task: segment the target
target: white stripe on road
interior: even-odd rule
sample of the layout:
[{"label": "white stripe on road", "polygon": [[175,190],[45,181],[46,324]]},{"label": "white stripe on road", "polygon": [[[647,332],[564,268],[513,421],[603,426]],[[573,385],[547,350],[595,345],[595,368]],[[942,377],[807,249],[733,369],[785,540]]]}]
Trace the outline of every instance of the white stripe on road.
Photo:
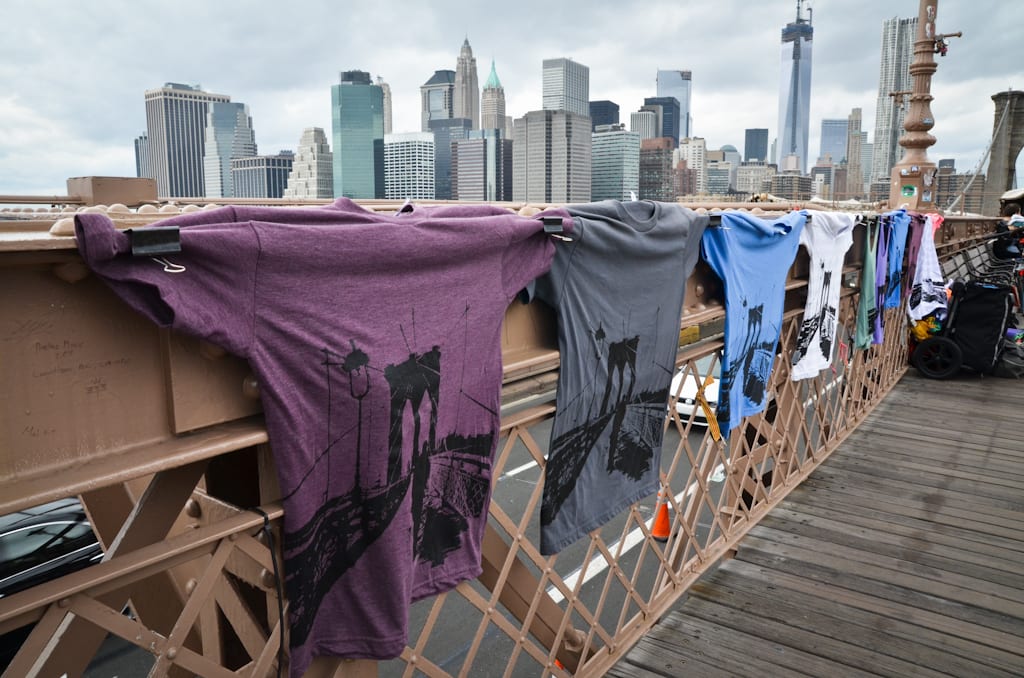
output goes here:
[{"label": "white stripe on road", "polygon": [[526,471],[538,465],[536,461],[532,461],[522,465],[504,473],[500,478],[511,477],[517,475]]},{"label": "white stripe on road", "polygon": [[[582,583],[585,584],[608,567],[607,560],[599,554],[593,557],[588,565],[586,575]],[[622,554],[631,550],[645,539],[643,532],[639,527],[627,534],[623,542]],[[563,579],[567,588],[571,590],[575,589],[582,569],[582,566]],[[696,491],[698,483],[694,482],[682,493],[675,496],[676,504],[681,504],[684,498],[688,497]],[[556,586],[548,586],[547,592],[556,604],[564,601],[564,596]],[[721,482],[713,480],[716,476],[724,477],[721,473],[725,468],[720,463],[708,478],[712,482]],[[609,545],[608,550],[614,554],[620,542],[617,541]]]}]

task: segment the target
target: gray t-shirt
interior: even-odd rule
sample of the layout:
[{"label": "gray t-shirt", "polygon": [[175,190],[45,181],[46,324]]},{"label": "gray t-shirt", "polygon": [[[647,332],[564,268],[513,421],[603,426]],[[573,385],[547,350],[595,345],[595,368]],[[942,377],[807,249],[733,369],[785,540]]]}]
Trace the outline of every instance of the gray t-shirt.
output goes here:
[{"label": "gray t-shirt", "polygon": [[534,293],[557,312],[560,359],[557,405],[547,462],[541,518],[541,554],[552,555],[602,524],[639,499],[656,491],[659,480],[660,454],[669,385],[673,375],[685,282],[697,260],[701,237],[709,219],[677,204],[646,201],[607,201],[567,207],[574,220],[573,242],[558,243],[550,273],[538,279]]}]

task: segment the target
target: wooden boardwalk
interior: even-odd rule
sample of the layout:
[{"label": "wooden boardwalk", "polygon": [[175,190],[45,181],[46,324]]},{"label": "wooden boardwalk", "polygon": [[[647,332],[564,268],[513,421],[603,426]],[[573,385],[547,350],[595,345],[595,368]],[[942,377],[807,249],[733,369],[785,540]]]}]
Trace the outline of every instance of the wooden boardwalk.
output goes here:
[{"label": "wooden boardwalk", "polygon": [[964,375],[952,381],[928,381],[911,370],[863,424],[799,487],[742,540],[736,557],[702,579],[607,675],[625,678],[649,676],[956,676],[1024,676],[1024,382]]}]

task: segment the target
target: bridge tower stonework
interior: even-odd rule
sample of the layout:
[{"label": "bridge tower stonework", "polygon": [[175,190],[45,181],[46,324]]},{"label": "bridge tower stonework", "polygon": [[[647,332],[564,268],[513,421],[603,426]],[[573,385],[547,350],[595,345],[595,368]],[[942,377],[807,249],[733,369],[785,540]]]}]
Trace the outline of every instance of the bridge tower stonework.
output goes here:
[{"label": "bridge tower stonework", "polygon": [[1024,145],[1024,91],[1008,90],[991,96],[996,105],[993,132],[988,169],[986,179],[986,189],[983,205],[983,214],[990,216],[997,216],[999,208],[999,196],[1014,186],[1016,161]]}]

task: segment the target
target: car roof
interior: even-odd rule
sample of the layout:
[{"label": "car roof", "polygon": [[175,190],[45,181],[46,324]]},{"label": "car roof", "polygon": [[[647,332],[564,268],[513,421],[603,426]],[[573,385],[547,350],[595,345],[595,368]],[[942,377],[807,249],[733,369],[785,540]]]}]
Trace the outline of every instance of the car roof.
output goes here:
[{"label": "car roof", "polygon": [[0,534],[27,526],[57,520],[84,520],[84,510],[78,499],[68,498],[47,503],[5,515],[0,516]]}]

